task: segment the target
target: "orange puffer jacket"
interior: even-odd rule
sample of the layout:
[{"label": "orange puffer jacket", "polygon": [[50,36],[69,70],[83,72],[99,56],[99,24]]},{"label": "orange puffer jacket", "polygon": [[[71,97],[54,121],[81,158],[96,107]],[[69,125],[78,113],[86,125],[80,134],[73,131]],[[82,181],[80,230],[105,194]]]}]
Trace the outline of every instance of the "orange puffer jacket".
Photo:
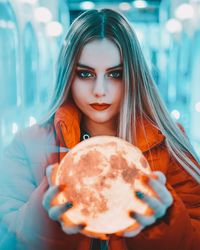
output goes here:
[{"label": "orange puffer jacket", "polygon": [[[76,108],[70,103],[59,108],[55,115],[54,124],[46,124],[42,126],[36,125],[22,132],[16,136],[13,142],[6,150],[3,161],[1,165],[2,169],[0,179],[0,235],[2,236],[0,240],[0,249],[6,250],[11,249],[25,250],[30,249],[51,250],[55,249],[62,250],[90,250],[91,238],[85,236],[81,234],[71,235],[66,235],[61,229],[59,223],[50,220],[47,214],[42,207],[42,197],[47,188],[47,181],[45,175],[45,169],[48,165],[60,160],[65,154],[61,149],[65,147],[71,148],[77,144],[80,140],[80,114]],[[111,236],[109,242],[109,250],[200,250],[200,185],[174,160],[170,156],[165,144],[165,136],[146,120],[143,120],[146,134],[140,125],[138,125],[137,142],[137,147],[139,147],[148,161],[152,170],[158,170],[163,172],[167,179],[167,186],[173,196],[174,200],[173,205],[168,209],[164,218],[157,220],[156,223],[144,229],[140,234],[135,237],[130,238]]]}]

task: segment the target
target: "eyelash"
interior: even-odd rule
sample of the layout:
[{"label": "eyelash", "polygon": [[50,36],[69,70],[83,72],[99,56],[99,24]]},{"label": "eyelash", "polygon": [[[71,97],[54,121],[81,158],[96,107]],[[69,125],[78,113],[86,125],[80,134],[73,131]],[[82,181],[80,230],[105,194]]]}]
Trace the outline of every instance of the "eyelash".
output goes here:
[{"label": "eyelash", "polygon": [[[93,77],[94,75],[94,74],[86,70],[77,70],[77,76],[81,79],[88,79]],[[108,73],[109,74],[118,73],[118,76],[117,77],[113,77],[111,78],[118,79],[122,79],[122,70],[116,70]],[[81,75],[84,73],[88,73],[92,76],[85,76]]]}]

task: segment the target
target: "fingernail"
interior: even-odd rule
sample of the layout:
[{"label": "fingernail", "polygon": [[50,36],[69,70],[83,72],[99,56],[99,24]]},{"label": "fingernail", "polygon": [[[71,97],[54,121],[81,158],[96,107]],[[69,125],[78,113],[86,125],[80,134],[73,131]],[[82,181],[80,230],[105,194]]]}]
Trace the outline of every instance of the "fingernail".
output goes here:
[{"label": "fingernail", "polygon": [[144,198],[144,194],[143,193],[139,191],[135,191],[135,194],[137,198],[142,199]]},{"label": "fingernail", "polygon": [[79,224],[79,226],[80,230],[84,229],[87,225],[86,223],[83,223]]},{"label": "fingernail", "polygon": [[130,211],[129,214],[129,215],[132,219],[133,217],[134,219],[135,213],[134,211]]},{"label": "fingernail", "polygon": [[65,190],[66,189],[66,185],[64,184],[62,184],[58,186],[58,190],[61,192]]},{"label": "fingernail", "polygon": [[67,202],[66,204],[66,208],[70,208],[74,205],[70,202]]}]

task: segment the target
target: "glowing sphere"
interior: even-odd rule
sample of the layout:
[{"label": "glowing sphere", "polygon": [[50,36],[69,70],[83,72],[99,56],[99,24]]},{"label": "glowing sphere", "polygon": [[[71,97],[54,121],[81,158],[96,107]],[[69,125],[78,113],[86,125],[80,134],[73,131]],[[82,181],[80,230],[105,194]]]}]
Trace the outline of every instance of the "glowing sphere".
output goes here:
[{"label": "glowing sphere", "polygon": [[[124,230],[130,231],[138,227],[138,223],[129,215],[130,211],[143,212],[148,214],[148,207],[134,195],[134,191],[141,185],[139,179],[140,175],[147,175],[151,172],[148,163],[140,150],[129,143],[119,138],[110,136],[96,136],[81,142],[72,149],[68,153],[54,170],[52,174],[52,180],[55,185],[66,184],[65,190],[59,193],[57,197],[53,200],[53,205],[62,204],[72,200],[73,206],[60,217],[67,226],[75,224],[85,223],[86,227],[80,232],[88,236],[97,237],[106,240],[109,234],[114,234],[121,235]],[[143,186],[143,191],[147,193],[149,192]]]}]

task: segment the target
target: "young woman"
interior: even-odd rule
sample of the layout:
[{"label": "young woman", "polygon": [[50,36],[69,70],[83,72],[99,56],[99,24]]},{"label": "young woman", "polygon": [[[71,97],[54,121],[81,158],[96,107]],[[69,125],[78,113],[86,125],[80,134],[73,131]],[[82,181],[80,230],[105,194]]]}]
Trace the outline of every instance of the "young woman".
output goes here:
[{"label": "young woman", "polygon": [[[200,178],[199,161],[192,147],[187,138],[181,130],[171,119],[159,95],[146,64],[135,34],[125,17],[115,11],[107,9],[88,11],[79,16],[72,24],[67,34],[59,56],[57,82],[48,115],[44,121],[17,134],[12,143],[6,150],[1,164],[0,199],[0,249],[53,249],[82,250],[99,249],[97,243],[101,244],[101,249],[118,250],[161,250],[200,250]],[[58,164],[68,150],[84,139],[99,135],[108,135],[117,136],[132,143],[140,148],[149,163],[153,173],[143,185],[147,185],[155,191],[157,197],[148,197],[138,190],[137,195],[153,210],[153,215],[147,216],[135,212],[133,216],[141,225],[136,231],[126,232],[120,236],[111,235],[108,242],[96,240],[81,234],[81,230],[85,225],[76,225],[67,229],[59,218],[62,213],[72,205],[68,201],[65,205],[50,207],[50,202],[62,187],[51,186],[50,177],[54,162]]]}]

